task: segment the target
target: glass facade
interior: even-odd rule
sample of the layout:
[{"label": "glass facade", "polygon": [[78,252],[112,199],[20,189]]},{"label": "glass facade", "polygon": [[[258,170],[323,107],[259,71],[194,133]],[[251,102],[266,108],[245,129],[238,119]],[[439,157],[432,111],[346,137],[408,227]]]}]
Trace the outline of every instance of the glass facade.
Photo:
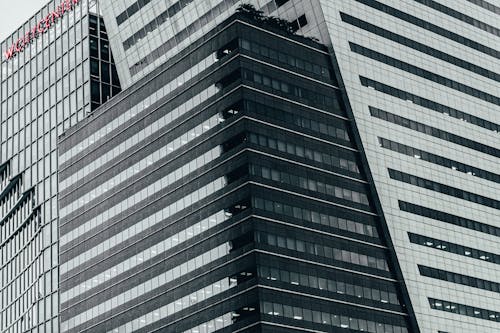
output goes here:
[{"label": "glass facade", "polygon": [[[433,0],[260,0],[100,0],[52,0],[1,44],[0,129],[0,332],[58,332],[109,332],[286,332],[290,331],[417,332],[429,332],[490,332],[498,330],[498,259],[499,161],[498,132],[500,47],[499,6],[483,0],[458,0],[452,3]],[[244,13],[225,22],[239,5],[249,2],[263,12]],[[288,32],[282,31],[285,21],[264,19],[261,15],[276,15],[289,22]]]},{"label": "glass facade", "polygon": [[[1,137],[0,156],[2,163],[2,192],[0,232],[1,265],[0,270],[0,331],[5,332],[57,332],[59,305],[58,280],[59,276],[58,261],[59,254],[58,235],[58,175],[57,138],[66,130],[83,119],[98,104],[91,104],[91,92],[93,80],[104,87],[108,84],[113,87],[108,97],[119,91],[119,83],[108,46],[104,46],[105,30],[94,1],[76,1],[51,1],[1,44],[2,56],[1,68],[0,109]],[[92,40],[99,30],[100,54],[94,54]],[[95,61],[104,69],[98,73],[91,73]],[[9,58],[6,54],[13,44],[19,50]],[[94,26],[96,21],[101,21],[100,28]]]},{"label": "glass facade", "polygon": [[[266,14],[273,14],[289,21],[300,34],[316,38],[332,48],[338,70],[336,76],[352,107],[348,116],[355,120],[360,130],[360,139],[367,153],[367,158],[399,260],[408,282],[412,302],[419,305],[415,313],[424,332],[488,332],[500,330],[498,324],[457,314],[429,307],[428,297],[445,300],[454,294],[457,301],[471,309],[485,301],[493,308],[500,308],[500,302],[496,294],[488,293],[472,297],[477,292],[424,277],[418,272],[417,265],[422,264],[448,269],[451,265],[457,274],[470,275],[472,270],[476,278],[499,281],[497,270],[486,263],[477,264],[456,256],[445,256],[431,250],[417,247],[408,240],[407,233],[412,232],[430,236],[445,235],[444,241],[482,250],[489,253],[498,252],[498,177],[499,152],[498,148],[499,112],[500,53],[498,16],[500,7],[496,1],[472,0],[443,1],[427,0],[347,0],[339,1],[317,0],[247,0]],[[242,1],[235,0],[193,1],[173,1],[167,4],[160,0],[116,0],[107,2],[105,15],[116,51],[119,73],[126,86],[133,84],[192,43],[233,12]],[[258,41],[250,45],[247,40],[242,46],[256,54],[280,59],[279,53]],[[292,66],[307,68],[307,62],[290,60],[276,64],[282,67]],[[254,77],[255,81],[264,80],[270,87],[272,82],[262,74]],[[403,172],[408,182],[394,177],[396,171]],[[415,187],[419,183],[428,185]]]},{"label": "glass facade", "polygon": [[121,91],[120,83],[114,63],[113,57],[110,49],[108,37],[104,22],[102,17],[94,15],[89,15],[89,47],[90,73],[91,77],[90,84],[91,106],[91,112]]},{"label": "glass facade", "polygon": [[[333,76],[334,70],[326,47],[311,40],[281,31],[261,29],[256,22],[243,15],[235,15],[121,93],[118,97],[66,132],[59,141],[60,273],[61,332],[227,332],[231,331],[274,332],[284,327],[298,331],[324,331],[349,328],[353,332],[414,332],[411,312],[380,214],[362,155],[355,140],[356,132],[346,113],[346,106]],[[133,2],[120,18],[122,27],[136,15],[139,5],[149,6],[150,2]]]},{"label": "glass facade", "polygon": [[[345,90],[352,108],[352,116],[359,128],[361,139],[408,290],[421,332],[487,333],[500,331],[497,312],[500,307],[497,286],[500,281],[497,258],[499,253],[499,160],[500,65],[499,12],[498,1],[459,0],[455,1],[423,0],[359,0],[339,1],[313,0],[323,17],[316,23],[324,33],[321,40],[333,47]],[[296,6],[301,1],[291,1]]]},{"label": "glass facade", "polygon": [[[115,55],[118,71],[123,87],[128,87],[150,73],[159,65],[171,58],[208,32],[233,13],[238,6],[244,3],[251,3],[257,6],[266,14],[276,14],[278,9],[284,4],[273,0],[260,1],[222,0],[185,0],[166,3],[162,0],[137,1],[133,0],[121,0],[119,1],[101,1],[102,5],[104,18],[109,31],[111,43]],[[279,13],[292,24],[294,30],[310,34],[310,26],[302,8],[294,8]],[[319,35],[319,31],[315,28],[314,35]],[[307,59],[302,61],[307,63]]]}]

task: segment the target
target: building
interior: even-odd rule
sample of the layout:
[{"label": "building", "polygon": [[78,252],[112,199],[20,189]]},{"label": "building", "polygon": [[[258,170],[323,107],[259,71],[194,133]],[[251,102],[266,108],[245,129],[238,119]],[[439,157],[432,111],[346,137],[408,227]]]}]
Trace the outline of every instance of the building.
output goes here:
[{"label": "building", "polygon": [[[498,16],[500,5],[497,0],[348,0],[336,1],[314,0],[248,1],[266,13],[288,20],[299,34],[317,38],[327,49],[315,43],[276,33],[271,38],[294,40],[289,48],[295,55],[310,54],[309,67],[288,68],[258,50],[251,56],[261,62],[239,61],[241,78],[256,95],[258,82],[251,83],[247,70],[270,64],[277,67],[276,84],[299,75],[307,90],[329,87],[341,95],[340,114],[328,117],[310,100],[295,109],[285,107],[298,101],[276,87],[280,110],[298,115],[297,110],[318,112],[325,121],[343,120],[361,177],[346,180],[351,190],[362,183],[373,220],[335,216],[339,225],[315,227],[314,239],[345,239],[347,248],[364,241],[360,249],[381,248],[390,270],[386,293],[369,300],[335,288],[336,296],[323,291],[316,296],[365,307],[377,317],[369,322],[388,324],[387,329],[446,333],[499,331],[500,313],[498,261],[499,235],[499,110],[498,74],[500,51]],[[45,332],[58,331],[58,304],[63,305],[63,329],[76,331],[68,305],[93,318],[82,325],[129,329],[135,325],[162,325],[153,313],[127,312],[129,320],[104,310],[106,305],[89,306],[109,296],[102,288],[77,279],[95,274],[89,267],[105,267],[128,251],[113,253],[101,263],[94,262],[92,243],[111,236],[109,230],[95,237],[83,227],[77,230],[78,212],[97,211],[119,199],[124,208],[132,210],[137,200],[114,187],[96,186],[90,175],[118,176],[119,156],[100,154],[119,142],[118,155],[140,146],[137,158],[154,147],[137,141],[140,136],[120,136],[101,147],[98,143],[123,129],[127,134],[149,130],[156,113],[139,125],[131,122],[177,93],[187,96],[198,91],[193,79],[207,66],[215,70],[205,83],[219,84],[192,97],[194,101],[219,97],[229,83],[221,79],[223,54],[206,54],[207,59],[183,59],[182,55],[204,54],[192,45],[203,45],[240,4],[241,0],[187,0],[168,2],[161,0],[125,0],[101,1],[100,9],[93,0],[55,0],[45,6],[1,45],[0,170],[2,181],[0,196],[0,330],[8,332],[33,331]],[[296,201],[296,207],[280,200],[304,194],[295,189],[282,198],[271,190],[255,197],[253,190],[273,183],[261,175],[274,164],[256,166],[251,157],[271,148],[259,144],[270,142],[264,128],[282,120],[252,111],[253,95],[242,95],[243,104],[231,105],[220,124],[207,124],[221,129],[221,156],[233,148],[228,124],[253,123],[247,113],[261,120],[252,135],[243,136],[241,159],[248,155],[248,173],[224,173],[224,181],[248,178],[250,195],[220,206],[202,201],[208,211],[217,206],[223,219],[213,226],[220,228],[246,213],[250,228],[224,234],[234,252],[248,249],[232,236],[254,233],[253,243],[259,246],[261,227],[280,217],[271,216],[270,203],[293,209],[322,197],[318,194]],[[279,263],[251,254],[256,259],[238,267],[250,269],[236,279],[220,280],[218,287],[244,288],[256,283],[252,305],[234,302],[222,310],[204,311],[198,304],[182,312],[205,311],[203,323],[190,319],[176,321],[172,329],[209,330],[231,324],[225,331],[251,323],[262,310],[262,326],[251,326],[256,330],[289,330],[289,326],[313,329],[322,323],[303,320],[320,311],[304,307],[296,317],[287,306],[277,312],[264,289],[280,281],[270,269]],[[334,178],[355,169],[352,163],[342,170],[339,155],[339,170],[304,160],[284,178],[309,168],[320,174],[329,171]],[[183,149],[205,153],[202,142],[180,139],[179,152],[168,156],[173,168],[181,163]],[[312,153],[315,140],[330,132],[313,131],[312,124],[293,131]],[[302,274],[322,260],[288,266],[282,259],[287,271]],[[268,151],[262,161],[279,159],[284,167],[299,160]],[[245,45],[224,45],[227,56],[244,58]],[[192,123],[213,106],[188,103],[178,108],[194,107]],[[59,271],[58,201],[61,205],[62,259],[65,266]],[[275,230],[293,235],[296,229],[311,227],[286,220],[288,224]],[[360,224],[376,226],[376,237],[359,238]],[[343,151],[345,145],[325,136],[321,144]],[[359,318],[340,316],[340,327],[359,325]],[[120,91],[119,80],[128,91],[98,111],[98,107]],[[92,288],[77,296],[65,289],[78,284]],[[90,216],[92,231],[110,216]],[[81,121],[62,138],[60,159],[56,150],[58,136]],[[298,293],[305,283],[277,287]],[[292,124],[284,123],[270,134],[290,131]],[[148,177],[136,182],[132,192],[142,191]],[[94,169],[96,164],[112,165],[116,162],[117,170]],[[160,74],[176,75],[174,84],[158,89],[170,80]],[[329,198],[317,206],[318,212],[336,201]],[[384,303],[386,295],[396,295],[400,308],[393,302]],[[173,188],[168,181],[150,195]],[[89,155],[96,158],[87,166],[79,166],[75,161],[87,161]],[[59,173],[63,195],[59,199],[58,164],[64,168]],[[272,96],[266,95],[263,107],[273,106]],[[66,291],[63,302],[59,300],[58,284]],[[187,182],[178,193],[200,184]],[[213,51],[220,50],[219,37],[214,38]],[[394,310],[392,319],[377,314]],[[150,241],[145,239],[130,248],[145,246]],[[330,70],[329,76],[322,76],[321,66]],[[213,219],[198,222],[210,228]],[[108,43],[116,59],[116,74]],[[382,276],[378,273],[367,284],[374,283]],[[200,235],[185,242],[201,242]],[[206,164],[198,172],[210,173]],[[222,194],[232,184],[223,183]],[[105,245],[119,249],[118,242]],[[278,244],[270,253],[282,251]],[[166,104],[177,108],[175,99]],[[318,284],[325,276],[318,271]],[[348,275],[338,276],[345,283]],[[73,275],[83,269],[84,276]]]},{"label": "building", "polygon": [[[123,88],[129,87],[133,83],[145,76],[181,50],[203,36],[228,17],[235,12],[236,8],[243,3],[255,3],[255,1],[230,0],[186,1],[174,1],[170,3],[160,0],[152,0],[136,1],[132,0],[108,1],[104,0],[100,2],[103,14],[109,32],[111,46],[114,51],[117,69]],[[271,0],[261,8],[265,14],[276,13],[277,3],[284,2]],[[296,17],[289,20],[299,20]]]},{"label": "building", "polygon": [[271,23],[250,19],[247,13],[230,17],[66,132],[59,142],[60,272],[61,332],[267,332],[330,331],[349,327],[352,331],[405,333],[418,331],[408,297],[373,187],[354,124],[349,119],[327,48],[316,42],[278,29]]},{"label": "building", "polygon": [[500,332],[499,263],[500,192],[499,145],[500,106],[499,55],[500,45],[498,16],[499,8],[486,1],[372,1],[357,0],[353,1],[320,1],[325,27],[333,46],[347,94],[366,154],[419,326],[422,332]]},{"label": "building", "polygon": [[1,124],[0,169],[2,182],[0,193],[0,332],[58,332],[58,269],[57,174],[58,166],[56,146],[58,136],[82,119],[94,108],[119,91],[119,83],[110,53],[102,18],[98,17],[95,3],[84,0],[51,1],[1,44],[1,93],[0,120]]},{"label": "building", "polygon": [[[499,332],[500,300],[498,296],[500,273],[498,268],[499,240],[499,124],[499,79],[500,57],[499,23],[500,4],[496,1],[470,0],[447,1],[439,0],[307,0],[273,0],[267,1],[249,1],[265,13],[275,15],[294,23],[300,34],[315,37],[329,47],[338,81],[348,106],[348,114],[355,120],[370,169],[383,212],[420,329],[424,332]],[[180,1],[169,3],[157,0],[143,1],[103,1],[103,12],[116,58],[119,75],[126,87],[138,82],[228,17],[242,1]]]}]

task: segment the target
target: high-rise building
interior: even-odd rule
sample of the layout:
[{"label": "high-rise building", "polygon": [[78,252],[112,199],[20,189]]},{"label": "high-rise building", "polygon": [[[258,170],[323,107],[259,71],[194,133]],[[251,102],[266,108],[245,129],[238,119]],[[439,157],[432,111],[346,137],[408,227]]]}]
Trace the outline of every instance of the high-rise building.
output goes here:
[{"label": "high-rise building", "polygon": [[[191,0],[166,2],[162,0],[144,0],[140,1],[126,0],[118,1],[101,1],[100,3],[110,38],[110,42],[114,52],[118,73],[123,87],[126,88],[155,69],[161,64],[195,41],[202,37],[234,12],[239,5],[246,2],[255,3],[255,1],[227,0],[219,0],[195,1]],[[274,0],[270,0],[266,5],[261,7],[265,14],[275,13],[277,6]]]},{"label": "high-rise building", "polygon": [[[323,43],[328,37],[334,50],[344,85],[361,138],[414,310],[421,331],[433,333],[500,332],[500,256],[500,45],[500,3],[496,1],[461,0],[457,1],[429,0],[362,0],[322,1],[318,2],[323,17],[319,23]],[[295,5],[290,2],[284,9]]]},{"label": "high-rise building", "polygon": [[119,91],[119,82],[112,61],[102,18],[98,17],[95,2],[84,0],[51,1],[2,43],[0,108],[1,162],[0,170],[2,182],[0,196],[0,332],[58,332],[58,241],[57,176],[58,158],[56,148],[58,136],[80,120],[95,107]]},{"label": "high-rise building", "polygon": [[366,175],[374,184],[419,327],[424,332],[492,332],[500,330],[500,300],[498,296],[500,277],[498,266],[500,226],[499,166],[500,52],[499,2],[495,1],[471,0],[446,1],[442,0],[306,0],[237,1],[233,0],[188,1],[132,0],[104,1],[103,13],[116,57],[118,72],[125,86],[130,86],[146,77],[162,64],[173,58],[232,14],[237,6],[244,2],[252,3],[266,14],[273,14],[292,22],[300,34],[317,38],[328,47],[338,81],[348,107],[347,111],[359,130],[359,150],[363,147],[371,173]]},{"label": "high-rise building", "polygon": [[403,333],[417,331],[415,320],[372,185],[354,125],[347,113],[327,48],[311,40],[276,29],[280,22],[249,18],[250,13],[233,16],[204,35],[65,133],[59,144],[60,291],[62,332],[263,332],[328,331],[349,328],[354,331]]},{"label": "high-rise building", "polygon": [[[499,220],[500,34],[498,0],[126,0],[100,1],[100,9],[93,0],[53,0],[2,44],[0,173],[2,188],[0,194],[0,331],[56,331],[59,318],[65,331],[159,331],[176,332],[281,331],[428,332],[433,333],[500,332]],[[239,23],[225,22],[243,2],[290,22],[271,20],[259,27],[241,18]],[[321,44],[275,30],[277,25],[317,40]],[[120,90],[117,78],[128,89],[101,109],[97,108]],[[55,151],[58,136],[79,122],[61,138],[59,152]],[[116,59],[116,74],[109,48]],[[60,319],[57,304],[63,306]]]}]

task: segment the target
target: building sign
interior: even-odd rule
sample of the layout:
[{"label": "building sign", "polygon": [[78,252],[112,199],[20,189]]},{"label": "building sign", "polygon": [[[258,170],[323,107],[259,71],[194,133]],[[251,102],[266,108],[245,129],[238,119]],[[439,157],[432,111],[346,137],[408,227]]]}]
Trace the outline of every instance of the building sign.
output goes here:
[{"label": "building sign", "polygon": [[4,53],[6,59],[8,60],[12,58],[16,55],[21,52],[32,42],[41,35],[49,30],[57,21],[60,18],[67,12],[72,11],[79,2],[81,0],[63,0],[60,5],[57,6],[54,11],[50,12],[45,18],[38,22],[38,24],[31,28],[26,34],[11,45]]}]

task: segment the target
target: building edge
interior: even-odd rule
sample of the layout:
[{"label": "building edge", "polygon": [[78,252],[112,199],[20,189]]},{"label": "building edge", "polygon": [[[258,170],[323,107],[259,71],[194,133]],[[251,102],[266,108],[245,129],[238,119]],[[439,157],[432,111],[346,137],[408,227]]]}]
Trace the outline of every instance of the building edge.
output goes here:
[{"label": "building edge", "polygon": [[388,246],[391,262],[393,266],[396,277],[400,284],[403,300],[407,310],[412,331],[416,333],[420,332],[415,313],[410,298],[407,287],[392,240],[384,214],[381,203],[369,165],[361,138],[347,93],[335,52],[334,47],[328,45],[328,50],[334,71],[335,77],[338,83],[340,92],[343,99],[347,114],[350,119],[350,128],[353,133],[353,138],[358,148],[362,166],[365,169],[369,187],[372,194],[373,202],[381,223],[381,228],[383,232],[383,238]]}]

